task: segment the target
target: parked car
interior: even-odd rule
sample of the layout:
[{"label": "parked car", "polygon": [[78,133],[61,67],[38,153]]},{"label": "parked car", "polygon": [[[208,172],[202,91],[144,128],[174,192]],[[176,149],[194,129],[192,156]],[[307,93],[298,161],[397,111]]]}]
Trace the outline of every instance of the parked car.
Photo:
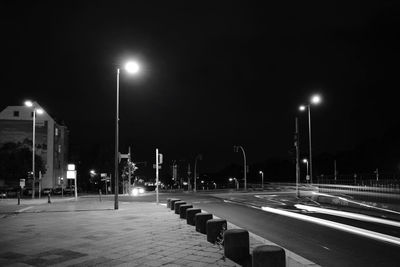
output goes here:
[{"label": "parked car", "polygon": [[46,188],[42,189],[42,194],[46,195],[51,194],[53,194],[53,189],[51,188]]},{"label": "parked car", "polygon": [[62,195],[62,188],[61,187],[57,187],[59,188],[56,188],[53,190],[53,194],[56,195]]}]

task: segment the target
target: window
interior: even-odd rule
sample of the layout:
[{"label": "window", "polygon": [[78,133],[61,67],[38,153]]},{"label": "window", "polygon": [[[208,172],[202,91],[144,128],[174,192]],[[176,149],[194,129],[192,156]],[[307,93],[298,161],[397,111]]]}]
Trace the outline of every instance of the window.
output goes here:
[{"label": "window", "polygon": [[58,153],[61,153],[61,145],[58,145]]},{"label": "window", "polygon": [[58,128],[55,128],[55,136],[58,136]]},{"label": "window", "polygon": [[31,112],[31,116],[33,119],[34,112]]},{"label": "window", "polygon": [[13,114],[14,117],[19,117],[19,111],[14,111]]}]

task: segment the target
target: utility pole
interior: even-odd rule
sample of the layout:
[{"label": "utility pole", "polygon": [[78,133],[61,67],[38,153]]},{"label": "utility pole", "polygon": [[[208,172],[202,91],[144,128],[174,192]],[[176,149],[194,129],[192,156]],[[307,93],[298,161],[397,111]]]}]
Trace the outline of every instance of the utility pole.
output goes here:
[{"label": "utility pole", "polygon": [[158,189],[159,173],[158,167],[159,165],[159,152],[157,148],[156,151],[156,202],[158,206],[159,202],[159,195],[158,191],[159,187]]},{"label": "utility pole", "polygon": [[297,197],[300,197],[299,190],[300,169],[299,162],[299,154],[300,156],[299,147],[299,138],[298,123],[298,119],[296,116],[295,121],[295,138],[294,136],[295,142],[294,142],[296,149],[296,193]]},{"label": "utility pole", "polygon": [[128,152],[128,193],[130,196],[131,192],[131,168],[134,167],[130,165],[132,165],[131,156],[131,150],[129,145]]}]

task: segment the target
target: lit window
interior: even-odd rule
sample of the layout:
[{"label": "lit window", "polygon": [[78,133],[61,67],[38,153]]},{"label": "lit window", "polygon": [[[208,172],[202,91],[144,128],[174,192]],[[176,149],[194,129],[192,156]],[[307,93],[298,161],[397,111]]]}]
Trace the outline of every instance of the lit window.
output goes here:
[{"label": "lit window", "polygon": [[61,153],[61,145],[58,145],[58,153]]},{"label": "lit window", "polygon": [[58,136],[58,128],[55,128],[55,136]]},{"label": "lit window", "polygon": [[19,117],[19,111],[14,111],[13,113],[14,117]]}]

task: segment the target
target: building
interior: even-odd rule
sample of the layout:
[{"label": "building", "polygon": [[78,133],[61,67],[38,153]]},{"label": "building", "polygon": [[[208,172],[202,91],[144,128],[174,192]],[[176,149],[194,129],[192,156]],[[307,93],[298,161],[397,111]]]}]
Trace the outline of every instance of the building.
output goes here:
[{"label": "building", "polygon": [[[36,114],[35,141],[35,151],[36,155],[41,157],[45,165],[46,171],[42,176],[41,184],[42,188],[53,188],[61,186],[62,181],[66,181],[66,177],[68,154],[68,140],[69,132],[66,126],[59,124],[44,110],[43,114]],[[33,125],[33,109],[25,106],[9,106],[0,112],[0,147],[5,143],[10,142],[28,144],[32,147]],[[36,102],[38,108],[39,106]]]}]

